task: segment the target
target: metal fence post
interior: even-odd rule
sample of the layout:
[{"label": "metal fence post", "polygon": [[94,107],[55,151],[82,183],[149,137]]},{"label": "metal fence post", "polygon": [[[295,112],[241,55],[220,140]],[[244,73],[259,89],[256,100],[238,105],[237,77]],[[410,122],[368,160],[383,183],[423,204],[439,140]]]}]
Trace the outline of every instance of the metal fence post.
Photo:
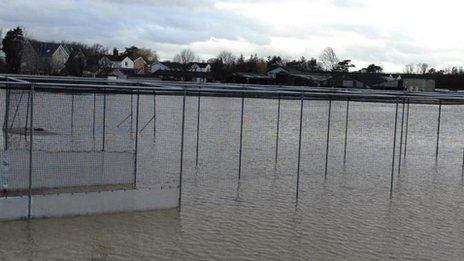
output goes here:
[{"label": "metal fence post", "polygon": [[[140,97],[139,90],[137,91],[136,106],[136,117],[135,122],[136,120],[136,124],[135,129],[136,127],[135,136],[135,149],[134,168],[134,188],[138,187],[137,186],[137,173],[138,153],[138,149],[139,125],[139,119],[140,101]],[[132,98],[132,93],[131,96]]]},{"label": "metal fence post", "polygon": [[[197,111],[197,121],[196,140],[196,160],[195,158],[196,165],[198,168],[199,160],[199,145],[200,127],[201,103],[201,91],[198,92]],[[201,88],[201,86],[198,87]]]},{"label": "metal fence post", "polygon": [[441,122],[442,106],[442,102],[440,99],[439,103],[438,120],[437,132],[436,147],[436,161],[438,160],[439,152],[440,133],[441,126]]},{"label": "metal fence post", "polygon": [[30,109],[30,126],[29,133],[30,137],[29,160],[29,177],[28,198],[28,219],[30,219],[32,215],[32,184],[33,162],[33,146],[34,124],[34,110],[33,106],[34,102],[34,86],[35,85],[31,84],[30,89],[30,104],[31,102]]},{"label": "metal fence post", "polygon": [[103,101],[103,125],[102,142],[102,149],[103,153],[105,151],[106,141],[106,108],[107,102],[106,91],[104,88]]},{"label": "metal fence post", "polygon": [[130,129],[131,137],[132,139],[133,129],[133,95],[131,91],[130,100]]},{"label": "metal fence post", "polygon": [[297,173],[296,192],[296,200],[298,203],[299,193],[299,189],[300,173],[301,157],[302,137],[303,118],[304,98],[304,93],[301,93],[300,104],[300,113],[299,132],[298,151]]},{"label": "metal fence post", "polygon": [[71,94],[71,135],[73,135],[74,131],[74,94]]},{"label": "metal fence post", "polygon": [[186,97],[187,91],[184,86],[183,102],[182,105],[182,118],[181,137],[181,141],[180,160],[180,167],[179,186],[179,196],[178,200],[179,210],[181,206],[182,195],[182,191],[183,171],[183,167],[184,149],[184,145],[185,125],[185,113]]},{"label": "metal fence post", "polygon": [[348,97],[346,109],[345,127],[345,131],[344,146],[344,150],[343,163],[346,164],[347,152],[348,133],[349,114],[350,100]]},{"label": "metal fence post", "polygon": [[156,93],[157,92],[153,91],[153,138],[155,143],[156,139],[156,117],[157,119],[156,112]]},{"label": "metal fence post", "polygon": [[239,163],[238,176],[238,180],[242,179],[241,178],[242,162],[242,158],[243,140],[243,134],[244,116],[244,103],[245,97],[244,99],[244,95],[242,92],[241,107],[241,120],[240,131],[240,135],[239,154]]},{"label": "metal fence post", "polygon": [[409,130],[409,126],[410,108],[410,102],[408,98],[407,108],[406,119],[406,130],[405,134],[404,151],[404,159],[406,159],[407,152],[408,138]]},{"label": "metal fence post", "polygon": [[4,123],[3,127],[4,139],[4,150],[7,151],[8,149],[8,144],[9,126],[8,128],[9,123],[9,119],[10,101],[10,92],[8,83],[9,79],[7,78],[6,90],[5,105],[6,106],[5,110]]},{"label": "metal fence post", "polygon": [[398,174],[402,173],[401,172],[401,159],[402,155],[403,137],[404,126],[405,108],[405,102],[403,98],[402,111],[401,125],[400,136],[400,145],[399,150],[398,167]]},{"label": "metal fence post", "polygon": [[390,194],[390,198],[392,198],[393,194],[393,190],[394,174],[395,162],[396,144],[397,133],[398,115],[398,110],[399,104],[398,106],[398,101],[397,99],[396,104],[395,120],[394,127],[394,132],[393,147],[392,160],[391,175]]},{"label": "metal fence post", "polygon": [[95,135],[96,121],[96,95],[94,92],[93,97],[93,120],[92,135],[93,139],[95,139]]},{"label": "metal fence post", "polygon": [[281,96],[279,93],[278,97],[278,101],[277,118],[276,136],[275,151],[275,165],[277,165],[278,159],[279,142],[280,130],[280,124],[281,106]]},{"label": "metal fence post", "polygon": [[328,114],[327,133],[326,151],[325,168],[325,174],[324,178],[327,179],[328,169],[329,152],[330,144],[330,135],[331,119],[332,101],[330,98],[329,103]]}]

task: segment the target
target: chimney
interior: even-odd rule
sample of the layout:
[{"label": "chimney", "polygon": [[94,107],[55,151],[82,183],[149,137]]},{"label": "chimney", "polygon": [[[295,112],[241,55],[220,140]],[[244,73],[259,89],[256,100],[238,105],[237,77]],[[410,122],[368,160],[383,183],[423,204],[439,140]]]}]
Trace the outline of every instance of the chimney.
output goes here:
[{"label": "chimney", "polygon": [[119,56],[119,52],[117,48],[114,48],[113,51],[113,56]]}]

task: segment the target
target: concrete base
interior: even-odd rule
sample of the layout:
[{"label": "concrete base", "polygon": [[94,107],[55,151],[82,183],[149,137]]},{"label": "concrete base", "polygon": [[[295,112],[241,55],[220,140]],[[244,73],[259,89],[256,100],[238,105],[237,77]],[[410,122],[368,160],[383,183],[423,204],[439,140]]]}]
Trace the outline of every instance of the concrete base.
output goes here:
[{"label": "concrete base", "polygon": [[[163,209],[174,208],[178,206],[178,187],[158,187],[157,188],[126,190],[83,193],[42,195],[36,195],[32,196],[32,202],[31,217],[36,218],[59,217],[96,214],[138,211]],[[0,220],[11,220],[28,218],[28,197],[12,197],[10,198],[0,198]]]}]

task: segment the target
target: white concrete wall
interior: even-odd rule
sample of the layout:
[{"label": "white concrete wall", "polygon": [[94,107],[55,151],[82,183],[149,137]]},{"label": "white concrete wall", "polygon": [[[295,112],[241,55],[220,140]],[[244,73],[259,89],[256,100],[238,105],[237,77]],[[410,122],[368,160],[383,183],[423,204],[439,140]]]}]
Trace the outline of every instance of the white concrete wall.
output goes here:
[{"label": "white concrete wall", "polygon": [[[98,192],[86,193],[61,194],[43,195],[36,195],[32,197],[32,206],[31,217],[36,218],[60,217],[96,214],[124,212],[153,210],[173,208],[178,207],[178,195],[179,191],[178,187],[160,187],[155,188]],[[0,198],[0,220],[12,220],[26,218],[28,214],[28,197],[13,197],[11,198]]]}]

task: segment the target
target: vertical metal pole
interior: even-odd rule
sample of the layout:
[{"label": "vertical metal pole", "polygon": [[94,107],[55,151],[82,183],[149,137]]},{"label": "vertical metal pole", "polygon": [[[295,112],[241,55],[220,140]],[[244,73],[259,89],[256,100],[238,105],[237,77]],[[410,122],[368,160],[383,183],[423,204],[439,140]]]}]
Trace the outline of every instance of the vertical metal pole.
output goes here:
[{"label": "vertical metal pole", "polygon": [[330,146],[330,135],[331,119],[332,101],[330,98],[329,103],[328,114],[327,133],[326,151],[325,168],[325,174],[324,178],[327,179],[328,169],[329,150]]},{"label": "vertical metal pole", "polygon": [[436,151],[436,161],[438,160],[439,152],[439,146],[440,136],[441,120],[442,106],[442,102],[440,99],[439,104],[438,120],[437,133]]},{"label": "vertical metal pole", "polygon": [[406,158],[407,152],[408,139],[409,129],[409,124],[410,108],[410,104],[409,99],[407,105],[406,122],[406,131],[405,135],[404,150],[404,158]]},{"label": "vertical metal pole", "polygon": [[3,127],[4,137],[4,150],[7,151],[8,149],[8,139],[9,131],[8,127],[9,123],[9,119],[10,101],[10,92],[8,84],[9,79],[7,78],[6,90],[5,105],[6,106],[5,110],[4,123]]},{"label": "vertical metal pole", "polygon": [[280,123],[281,105],[281,97],[279,93],[278,97],[278,101],[277,118],[276,136],[275,153],[275,165],[277,165],[278,159],[279,142],[280,130]]},{"label": "vertical metal pole", "polygon": [[107,104],[106,90],[103,91],[105,91],[103,95],[103,126],[102,143],[102,149],[103,153],[105,151],[106,141],[106,102]]},{"label": "vertical metal pole", "polygon": [[28,219],[30,219],[32,214],[32,174],[33,168],[33,140],[34,130],[33,123],[34,123],[33,119],[33,115],[34,109],[33,111],[34,93],[34,85],[31,85],[30,94],[30,104],[31,102],[30,111],[31,115],[30,116],[30,129],[29,133],[30,137],[29,136],[30,140],[29,161],[29,182],[28,195],[29,193],[28,202]]},{"label": "vertical metal pole", "polygon": [[399,104],[398,106],[398,101],[396,101],[396,108],[395,117],[394,132],[393,147],[392,160],[391,175],[390,194],[390,199],[393,195],[393,188],[394,174],[395,162],[396,144],[397,133],[398,115],[398,110]]},{"label": "vertical metal pole", "polygon": [[201,103],[201,91],[198,92],[197,111],[197,121],[196,140],[196,158],[195,163],[196,161],[196,165],[198,168],[199,158],[199,145],[200,127]]},{"label": "vertical metal pole", "polygon": [[136,106],[136,121],[135,140],[135,144],[134,171],[134,188],[138,187],[137,186],[137,173],[138,153],[138,148],[139,124],[140,96],[139,91],[137,91]]},{"label": "vertical metal pole", "polygon": [[301,157],[302,137],[303,117],[304,98],[304,94],[302,93],[301,92],[300,109],[300,115],[299,132],[298,151],[297,173],[296,192],[296,200],[298,203],[299,193],[299,185],[300,175]]},{"label": "vertical metal pole", "polygon": [[26,112],[25,129],[24,127],[25,131],[25,133],[24,134],[26,140],[27,134],[27,128],[29,121],[29,115],[30,109],[29,111],[30,105],[30,93],[28,93],[27,105]]},{"label": "vertical metal pole", "polygon": [[93,139],[95,139],[95,135],[96,121],[96,95],[94,92],[93,97],[93,124],[92,131]]},{"label": "vertical metal pole", "polygon": [[185,115],[186,95],[186,89],[184,89],[183,99],[182,112],[182,119],[181,138],[181,142],[180,161],[180,168],[179,187],[179,198],[178,200],[179,210],[181,206],[182,193],[182,189],[183,171],[183,167],[184,147],[184,143],[185,123]]},{"label": "vertical metal pole", "polygon": [[349,110],[350,102],[349,97],[347,101],[346,111],[345,128],[344,148],[344,152],[343,163],[346,164],[347,152],[348,133],[349,114]]},{"label": "vertical metal pole", "polygon": [[156,93],[154,90],[153,95],[153,118],[154,116],[153,121],[154,121],[153,126],[153,138],[155,142],[156,140],[156,120],[157,116],[156,109]]},{"label": "vertical metal pole", "polygon": [[240,131],[240,135],[239,154],[239,163],[238,178],[240,181],[241,177],[242,161],[242,157],[243,139],[243,134],[244,116],[244,95],[242,92],[241,109],[241,120]]},{"label": "vertical metal pole", "polygon": [[71,135],[73,135],[74,131],[74,94],[72,94],[71,97]]},{"label": "vertical metal pole", "polygon": [[130,99],[130,129],[131,137],[132,139],[133,129],[133,94],[131,94]]},{"label": "vertical metal pole", "polygon": [[403,136],[404,126],[405,108],[405,102],[403,98],[402,113],[401,123],[400,140],[399,156],[398,161],[398,174],[400,174],[401,170],[401,160],[402,154]]}]

